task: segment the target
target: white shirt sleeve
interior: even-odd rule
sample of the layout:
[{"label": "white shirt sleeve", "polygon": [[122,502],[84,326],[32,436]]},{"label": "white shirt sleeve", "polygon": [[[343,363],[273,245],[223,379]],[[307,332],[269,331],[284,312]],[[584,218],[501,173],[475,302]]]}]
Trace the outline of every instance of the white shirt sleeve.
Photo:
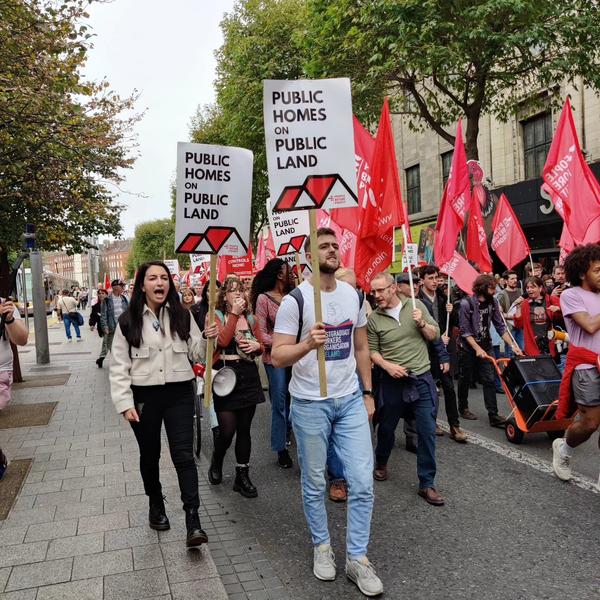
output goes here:
[{"label": "white shirt sleeve", "polygon": [[367,325],[366,309],[365,305],[367,301],[366,298],[365,298],[360,308],[357,322],[356,327],[357,328],[363,327]]},{"label": "white shirt sleeve", "polygon": [[284,297],[277,312],[274,328],[274,332],[289,335],[297,336],[299,324],[299,313],[297,301],[289,295]]}]

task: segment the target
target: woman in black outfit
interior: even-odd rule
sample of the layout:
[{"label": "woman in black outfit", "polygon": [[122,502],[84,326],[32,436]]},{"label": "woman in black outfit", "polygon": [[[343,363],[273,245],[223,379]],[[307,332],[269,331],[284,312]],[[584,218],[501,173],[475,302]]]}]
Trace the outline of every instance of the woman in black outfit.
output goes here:
[{"label": "woman in black outfit", "polygon": [[[97,293],[97,301],[91,308],[89,320],[89,325],[92,332],[96,327],[100,339],[103,335],[103,331],[100,325],[100,317],[102,302],[106,299],[108,295],[107,291],[103,289],[99,289]],[[102,368],[104,358],[101,357],[96,360],[97,367]]]},{"label": "woman in black outfit", "polygon": [[209,480],[214,485],[221,483],[223,461],[227,450],[236,436],[235,452],[237,464],[233,489],[246,497],[257,497],[257,491],[249,477],[249,464],[251,449],[251,440],[250,431],[257,404],[265,401],[258,369],[253,359],[263,353],[263,348],[259,331],[253,316],[247,311],[242,282],[238,278],[228,277],[220,289],[217,302],[216,323],[218,328],[217,349],[215,368],[220,368],[225,365],[235,371],[236,383],[232,392],[225,397],[213,392],[214,408],[218,419],[219,429],[209,471]]},{"label": "woman in black outfit", "polygon": [[[140,449],[140,470],[146,494],[149,498],[149,526],[156,530],[168,530],[170,526],[166,513],[159,474],[159,462],[161,447],[161,432],[163,421],[169,444],[170,454],[177,473],[187,528],[186,546],[197,546],[208,541],[206,534],[201,528],[198,514],[199,500],[197,472],[193,454],[194,375],[189,358],[196,360],[204,357],[206,344],[195,322],[181,304],[168,269],[161,261],[142,264],[138,271],[128,311],[121,315],[114,337],[112,348],[113,359],[110,372],[111,393],[116,409],[131,425]],[[207,328],[207,333],[216,338],[216,327]]]}]

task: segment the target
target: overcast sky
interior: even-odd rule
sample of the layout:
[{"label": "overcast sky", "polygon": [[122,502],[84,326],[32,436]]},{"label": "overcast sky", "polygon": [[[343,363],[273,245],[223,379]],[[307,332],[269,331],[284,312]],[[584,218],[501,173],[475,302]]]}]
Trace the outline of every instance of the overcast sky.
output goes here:
[{"label": "overcast sky", "polygon": [[121,217],[125,237],[132,237],[137,223],[168,216],[170,209],[169,187],[175,173],[177,141],[188,141],[190,121],[198,106],[212,102],[214,98],[213,82],[215,75],[214,51],[223,43],[219,24],[225,13],[231,11],[235,0],[115,0],[110,3],[92,4],[89,22],[95,36],[85,75],[96,80],[106,77],[114,90],[125,98],[136,88],[141,94],[136,108],[147,112],[137,128],[140,155],[133,168],[125,171],[126,181],[121,187],[126,191],[146,196],[142,198],[121,193],[117,200],[127,206]]}]

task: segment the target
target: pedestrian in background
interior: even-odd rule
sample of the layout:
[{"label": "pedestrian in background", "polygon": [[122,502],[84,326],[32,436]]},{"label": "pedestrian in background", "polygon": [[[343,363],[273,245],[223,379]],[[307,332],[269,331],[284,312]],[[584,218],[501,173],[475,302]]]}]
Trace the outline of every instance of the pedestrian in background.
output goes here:
[{"label": "pedestrian in background", "polygon": [[262,357],[269,383],[269,397],[271,404],[271,450],[277,453],[279,467],[287,469],[294,465],[287,449],[287,444],[291,427],[289,414],[290,408],[290,399],[288,391],[289,376],[287,368],[277,368],[272,365],[271,358],[272,335],[278,309],[283,298],[293,288],[293,279],[291,270],[286,262],[277,258],[269,260],[263,269],[256,274],[253,280],[251,292],[251,302],[265,350]]},{"label": "pedestrian in background", "polygon": [[[99,289],[97,293],[97,298],[96,303],[92,305],[90,313],[89,321],[88,321],[91,331],[97,330],[98,335],[101,339],[104,334],[100,322],[100,316],[102,303],[107,298],[108,294],[105,289]],[[96,361],[97,367],[102,368],[104,359],[105,358],[100,355]],[[102,342],[101,349],[101,353],[104,344]]]},{"label": "pedestrian in background", "polygon": [[123,313],[115,330],[112,349],[113,359],[110,371],[111,396],[116,409],[131,425],[140,449],[140,470],[146,494],[149,498],[149,526],[156,530],[166,530],[171,527],[166,513],[160,480],[159,463],[161,448],[161,430],[164,423],[172,461],[177,472],[187,529],[186,546],[197,546],[207,542],[207,536],[201,527],[198,513],[199,499],[197,471],[193,455],[194,376],[190,360],[200,360],[205,354],[205,342],[195,322],[181,304],[168,269],[164,263],[156,261],[140,265],[136,278],[129,310]]},{"label": "pedestrian in background", "polygon": [[183,307],[189,310],[195,303],[195,296],[193,290],[190,288],[184,288],[181,293],[181,300]]},{"label": "pedestrian in background", "polygon": [[103,362],[107,355],[111,350],[113,338],[120,316],[127,311],[129,303],[123,292],[123,283],[119,280],[113,280],[111,284],[112,294],[107,296],[102,303],[100,317],[100,325],[103,331],[103,343],[99,359]]},{"label": "pedestrian in background", "polygon": [[80,327],[79,315],[77,311],[77,301],[73,298],[68,290],[64,289],[60,298],[58,301],[58,307],[60,308],[67,338],[67,342],[72,342],[71,325],[74,326],[77,342],[82,342]]}]

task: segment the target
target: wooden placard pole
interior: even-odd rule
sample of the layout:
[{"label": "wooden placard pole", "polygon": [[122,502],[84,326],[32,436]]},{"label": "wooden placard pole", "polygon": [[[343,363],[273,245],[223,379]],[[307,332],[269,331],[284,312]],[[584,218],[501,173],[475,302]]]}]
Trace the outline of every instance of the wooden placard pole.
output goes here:
[{"label": "wooden placard pole", "polygon": [[533,277],[534,275],[534,263],[532,258],[532,254],[530,253],[529,252],[529,257],[531,268],[531,275],[529,276]]},{"label": "wooden placard pole", "polygon": [[[316,209],[309,209],[310,240],[311,261],[312,273],[312,283],[314,295],[314,306],[315,322],[322,322],[322,311],[320,281],[320,277],[317,234],[317,228]],[[327,387],[325,357],[324,347],[322,346],[317,349],[319,375],[320,393],[321,397],[327,397]]]},{"label": "wooden placard pole", "polygon": [[412,304],[413,310],[417,309],[416,308],[416,303],[414,289],[412,271],[412,266],[410,263],[410,259],[408,251],[408,236],[405,222],[402,224],[403,244],[403,249],[405,254],[408,271],[410,287]]},{"label": "wooden placard pole", "polygon": [[297,271],[297,276],[298,282],[299,284],[303,282],[302,268],[301,265],[300,253],[296,251],[295,256],[295,260]]},{"label": "wooden placard pole", "polygon": [[[204,401],[205,407],[209,407],[212,400],[212,365],[215,345],[213,339],[207,339],[206,362],[206,368],[204,378],[205,383],[204,388]],[[209,303],[208,314],[208,324],[213,325],[215,319],[216,285],[217,255],[213,253],[210,257],[210,267],[209,290],[208,299]]]}]

